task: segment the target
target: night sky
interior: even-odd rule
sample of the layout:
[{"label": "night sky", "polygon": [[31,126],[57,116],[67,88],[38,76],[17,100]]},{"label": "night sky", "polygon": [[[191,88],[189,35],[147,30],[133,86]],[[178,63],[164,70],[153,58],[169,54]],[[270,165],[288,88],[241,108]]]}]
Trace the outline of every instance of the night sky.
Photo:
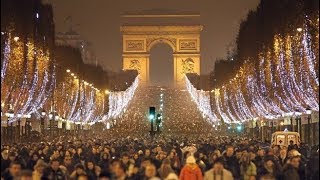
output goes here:
[{"label": "night sky", "polygon": [[[122,51],[120,30],[120,15],[127,11],[137,11],[162,8],[167,9],[173,9],[179,11],[185,11],[200,12],[200,21],[204,27],[201,37],[201,73],[204,74],[209,72],[213,67],[214,60],[221,57],[225,57],[228,44],[234,43],[241,19],[245,18],[250,9],[255,9],[260,0],[47,0],[53,4],[54,12],[54,17],[56,28],[56,32],[63,32],[67,30],[69,26],[64,21],[66,17],[71,16],[74,26],[74,30],[80,34],[85,39],[92,43],[99,63],[105,69],[110,69],[116,71],[122,69],[122,60],[121,51]],[[170,51],[167,47],[159,46],[160,51],[156,48],[155,52],[151,52],[151,69],[161,58],[171,58]],[[164,74],[174,72],[169,68],[163,68],[159,75],[152,73],[151,76],[161,76],[161,72]],[[168,63],[160,62],[161,66],[169,65]]]}]

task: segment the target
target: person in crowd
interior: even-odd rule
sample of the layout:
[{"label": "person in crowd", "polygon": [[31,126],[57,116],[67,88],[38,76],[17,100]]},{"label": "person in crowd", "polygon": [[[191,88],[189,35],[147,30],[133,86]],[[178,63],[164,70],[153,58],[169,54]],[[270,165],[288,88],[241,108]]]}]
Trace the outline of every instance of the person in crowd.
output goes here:
[{"label": "person in crowd", "polygon": [[279,154],[278,161],[281,168],[282,170],[283,168],[288,162],[287,151],[287,147],[286,149],[285,147],[281,149]]},{"label": "person in crowd", "polygon": [[110,164],[111,160],[110,158],[110,154],[106,152],[103,152],[99,163],[99,167],[103,170],[102,171],[110,172]]},{"label": "person in crowd", "polygon": [[203,154],[201,153],[197,153],[197,151],[194,155],[194,156],[196,159],[196,164],[200,167],[202,174],[204,174],[206,169],[206,165],[200,158],[200,154]]},{"label": "person in crowd", "polygon": [[318,180],[319,178],[319,151],[314,150],[311,155],[311,158],[308,164],[308,167],[313,167],[308,169],[310,169],[311,179],[314,180]]},{"label": "person in crowd", "polygon": [[86,175],[85,168],[82,164],[78,163],[80,164],[77,164],[75,165],[75,169],[70,176],[70,178],[76,180],[78,179],[80,175]]},{"label": "person in crowd", "polygon": [[170,153],[168,157],[170,160],[172,169],[176,172],[175,173],[179,174],[180,172],[181,165],[180,161],[181,162],[179,157],[178,156],[178,155],[175,150],[171,150],[173,151],[170,151]]},{"label": "person in crowd", "polygon": [[38,154],[37,153],[33,153],[31,156],[31,158],[27,163],[27,167],[26,168],[30,170],[33,170],[34,165],[36,164],[39,158]]},{"label": "person in crowd", "polygon": [[133,170],[134,166],[132,162],[130,161],[130,157],[128,153],[126,152],[122,154],[121,161],[124,165],[125,166],[125,170],[126,174],[128,174],[130,177],[133,173]]},{"label": "person in crowd", "polygon": [[204,179],[205,180],[232,180],[234,179],[231,172],[229,171],[224,168],[224,159],[220,157],[213,162],[212,168],[205,172]]},{"label": "person in crowd", "polygon": [[48,177],[52,179],[64,179],[66,178],[66,174],[63,171],[59,166],[60,166],[60,163],[58,159],[51,159],[50,163],[50,167]]},{"label": "person in crowd", "polygon": [[234,155],[234,147],[232,146],[227,146],[225,154],[223,155],[225,162],[225,166],[226,166],[225,168],[230,171],[235,179],[240,177],[240,168],[239,163]]},{"label": "person in crowd", "polygon": [[244,152],[246,153],[243,153],[240,159],[240,171],[241,179],[246,180],[255,180],[257,174],[257,170],[255,164],[251,161],[251,157],[250,153]]},{"label": "person in crowd", "polygon": [[10,162],[9,155],[9,150],[7,149],[3,149],[1,152],[1,173],[2,173],[9,167],[11,160]]},{"label": "person in crowd", "polygon": [[283,180],[300,180],[299,171],[298,173],[300,162],[300,157],[298,156],[294,156],[290,158],[290,162],[289,163],[285,165],[283,172]]},{"label": "person in crowd", "polygon": [[263,177],[264,176],[268,175],[268,177],[271,177],[275,179],[281,179],[281,170],[275,159],[274,160],[273,156],[266,156],[264,159],[264,165],[258,169],[257,175],[257,179],[259,179]]},{"label": "person in crowd", "polygon": [[174,171],[171,166],[170,162],[171,161],[167,158],[163,160],[161,165],[159,169],[158,170],[159,177],[162,179],[166,178],[170,173],[174,173]]},{"label": "person in crowd", "polygon": [[98,179],[101,180],[111,180],[112,178],[112,176],[110,172],[101,172],[101,175],[100,173]]},{"label": "person in crowd", "polygon": [[43,174],[44,169],[48,168],[48,164],[46,163],[41,159],[39,159],[35,165],[34,167],[34,171],[32,173],[33,180],[41,180],[41,178]]},{"label": "person in crowd", "polygon": [[141,162],[140,167],[137,172],[132,175],[132,178],[137,180],[142,179],[145,175],[145,171],[147,166],[152,164],[151,159],[149,158],[143,158]]},{"label": "person in crowd", "polygon": [[129,178],[127,177],[126,170],[126,166],[123,162],[119,162],[117,163],[116,163],[112,169],[112,171],[115,177],[115,179],[120,180],[128,180]]},{"label": "person in crowd", "polygon": [[295,150],[299,150],[298,149],[297,143],[296,145],[293,140],[291,140],[289,141],[288,152],[295,149]]},{"label": "person in crowd", "polygon": [[1,177],[5,179],[6,180],[13,180],[17,178],[18,177],[19,177],[21,170],[21,163],[18,161],[12,161],[9,166],[9,168],[7,168],[4,172]]},{"label": "person in crowd", "polygon": [[26,170],[21,170],[21,171],[18,178],[16,179],[21,180],[34,180],[32,171],[28,169],[24,169]]},{"label": "person in crowd", "polygon": [[256,166],[258,169],[263,167],[264,163],[264,159],[263,161],[265,154],[265,150],[261,148],[259,148],[257,152],[257,154],[254,160],[253,161]]},{"label": "person in crowd", "polygon": [[180,173],[179,179],[182,180],[202,180],[203,178],[203,176],[201,170],[197,164],[196,165],[196,160],[194,156],[193,155],[189,155],[186,160],[186,164],[182,169]]},{"label": "person in crowd", "polygon": [[169,173],[167,177],[163,179],[166,180],[179,180],[179,178],[176,174],[172,172],[173,173]]},{"label": "person in crowd", "polygon": [[150,164],[146,166],[145,171],[144,177],[143,180],[160,180],[160,178],[156,176],[157,174],[156,166],[154,164]]},{"label": "person in crowd", "polygon": [[71,174],[74,170],[74,166],[72,162],[72,158],[69,156],[65,156],[63,162],[61,166],[62,166],[66,169],[66,173]]},{"label": "person in crowd", "polygon": [[85,170],[86,169],[85,171],[88,177],[88,179],[93,180],[97,180],[99,174],[97,174],[96,170],[98,167],[94,164],[94,160],[88,159],[86,162],[86,166]]}]

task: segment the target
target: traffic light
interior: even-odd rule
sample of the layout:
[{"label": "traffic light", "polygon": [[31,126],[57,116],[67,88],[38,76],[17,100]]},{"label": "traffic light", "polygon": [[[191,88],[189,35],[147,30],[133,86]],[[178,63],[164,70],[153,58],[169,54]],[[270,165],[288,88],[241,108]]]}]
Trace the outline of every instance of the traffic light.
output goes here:
[{"label": "traffic light", "polygon": [[155,118],[155,112],[156,114],[155,110],[155,107],[149,107],[149,119],[152,120]]}]

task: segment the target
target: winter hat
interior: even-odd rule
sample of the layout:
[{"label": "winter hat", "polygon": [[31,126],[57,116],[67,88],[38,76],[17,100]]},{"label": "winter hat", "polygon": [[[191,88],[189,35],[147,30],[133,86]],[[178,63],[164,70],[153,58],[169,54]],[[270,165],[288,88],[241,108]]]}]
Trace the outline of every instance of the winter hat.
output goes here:
[{"label": "winter hat", "polygon": [[166,180],[179,180],[178,176],[174,173],[170,173],[165,179]]},{"label": "winter hat", "polygon": [[192,156],[187,157],[186,162],[188,164],[192,164],[196,163],[196,161],[195,157],[191,155]]}]

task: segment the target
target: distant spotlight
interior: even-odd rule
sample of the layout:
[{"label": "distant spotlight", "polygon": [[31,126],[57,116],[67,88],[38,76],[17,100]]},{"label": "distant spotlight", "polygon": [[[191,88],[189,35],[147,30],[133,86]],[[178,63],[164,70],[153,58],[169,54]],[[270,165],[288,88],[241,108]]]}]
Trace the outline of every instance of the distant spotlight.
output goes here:
[{"label": "distant spotlight", "polygon": [[68,69],[65,71],[69,73],[71,71]]},{"label": "distant spotlight", "polygon": [[39,14],[37,12],[36,14],[36,18],[38,19],[39,18]]},{"label": "distant spotlight", "polygon": [[237,130],[240,131],[241,131],[242,127],[241,126],[237,126]]},{"label": "distant spotlight", "polygon": [[300,32],[303,30],[303,29],[299,27],[298,29],[297,27],[297,31]]},{"label": "distant spotlight", "polygon": [[19,39],[19,37],[17,35],[15,38],[14,36],[14,41],[16,41],[16,43]]}]

